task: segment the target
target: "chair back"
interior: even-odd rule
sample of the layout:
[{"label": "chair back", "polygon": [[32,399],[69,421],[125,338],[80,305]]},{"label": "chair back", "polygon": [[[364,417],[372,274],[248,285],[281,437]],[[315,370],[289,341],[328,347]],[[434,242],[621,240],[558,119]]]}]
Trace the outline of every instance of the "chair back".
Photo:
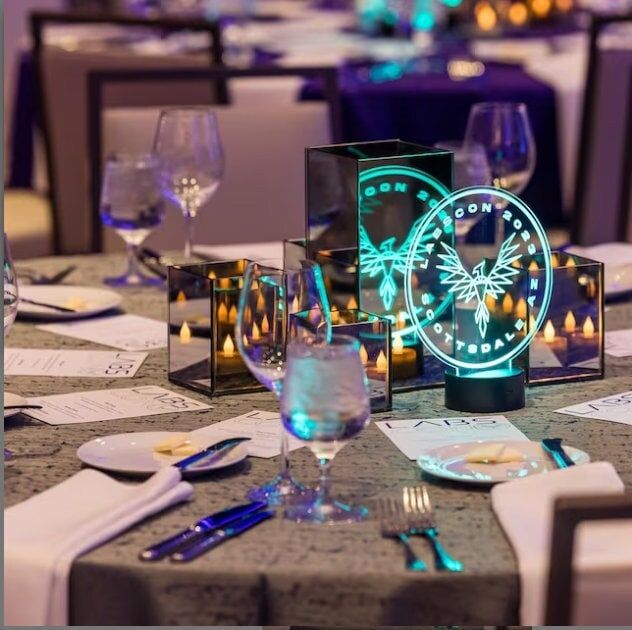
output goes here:
[{"label": "chair back", "polygon": [[[92,242],[90,200],[88,193],[89,170],[86,155],[88,120],[85,97],[90,71],[103,70],[185,67],[204,69],[221,62],[221,43],[216,23],[199,20],[163,19],[148,19],[115,15],[34,12],[31,21],[39,100],[48,174],[48,185],[54,217],[55,250],[59,253],[75,253],[91,251]],[[226,96],[223,87],[216,82],[203,84],[197,81],[187,84],[179,81],[176,85],[149,86],[143,95],[137,91],[113,92],[108,95],[110,102],[120,105],[188,105],[201,102],[225,102]],[[182,41],[173,41],[178,36],[191,38],[200,51],[193,54],[180,53]]]},{"label": "chair back", "polygon": [[[89,136],[94,251],[120,249],[120,239],[101,226],[98,215],[102,168],[107,155],[117,151],[146,151],[151,149],[160,112],[157,107],[127,108],[105,106],[103,97],[111,89],[136,89],[145,84],[178,78],[184,81],[198,80],[201,84],[213,80],[226,81],[231,104],[213,106],[218,118],[226,160],[222,183],[207,208],[203,208],[196,218],[196,239],[198,243],[215,244],[258,242],[301,236],[305,233],[305,193],[304,150],[306,146],[327,144],[339,138],[339,107],[335,68],[305,68],[258,68],[242,69],[214,68],[209,71],[161,70],[139,73],[122,72],[93,74],[90,78],[90,98],[91,124]],[[159,249],[179,249],[184,239],[183,221],[178,210],[171,206],[164,224],[149,238],[148,243]],[[321,80],[324,88],[325,101],[299,101],[298,97],[305,78]]]},{"label": "chair back", "polygon": [[574,243],[581,245],[590,245],[606,242],[632,240],[632,146],[632,15],[595,18],[591,29],[589,58],[576,180],[575,213],[571,236]]}]

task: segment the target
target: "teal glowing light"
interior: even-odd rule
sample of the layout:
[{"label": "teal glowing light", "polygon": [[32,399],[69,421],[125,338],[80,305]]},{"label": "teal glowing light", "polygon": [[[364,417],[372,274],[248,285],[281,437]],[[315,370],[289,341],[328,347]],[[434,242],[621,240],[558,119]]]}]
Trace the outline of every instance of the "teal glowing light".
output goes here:
[{"label": "teal glowing light", "polygon": [[[447,196],[430,212],[418,226],[412,238],[406,261],[405,297],[408,314],[420,339],[433,354],[457,370],[481,370],[508,364],[526,348],[544,321],[551,297],[553,277],[550,259],[550,247],[543,228],[534,214],[519,198],[504,190],[483,186],[462,189]],[[457,251],[440,238],[454,232],[454,221],[464,217],[496,212],[495,207],[502,207],[501,216],[507,236],[499,248],[492,269],[487,273],[484,259],[473,266],[471,272],[465,268]],[[515,283],[523,256],[531,257],[542,253],[544,282],[537,278],[529,277],[529,307],[536,313],[534,325],[526,327],[526,321],[517,316],[495,321],[494,334],[489,336],[489,326],[493,317],[485,303],[486,295],[496,299]],[[454,320],[449,328],[430,303],[429,295],[438,300],[447,297],[459,304],[465,323],[470,316],[479,338],[463,339]],[[419,268],[428,269],[427,280],[435,283],[429,288],[415,289],[412,280]],[[445,351],[442,346],[452,346],[452,354]]]},{"label": "teal glowing light", "polygon": [[432,30],[435,25],[435,18],[434,14],[430,11],[421,11],[417,13],[414,19],[413,24],[414,29],[422,31],[428,31]]}]

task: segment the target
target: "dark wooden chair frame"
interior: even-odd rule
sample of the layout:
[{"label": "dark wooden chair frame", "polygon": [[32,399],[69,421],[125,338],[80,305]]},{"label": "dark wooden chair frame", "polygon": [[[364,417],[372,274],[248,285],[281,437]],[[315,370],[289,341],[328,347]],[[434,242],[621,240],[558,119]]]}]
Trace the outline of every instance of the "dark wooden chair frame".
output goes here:
[{"label": "dark wooden chair frame", "polygon": [[[598,58],[599,54],[598,41],[603,29],[615,23],[632,22],[632,14],[611,16],[594,16],[591,26],[589,40],[589,55],[584,95],[576,173],[574,201],[576,212],[575,218],[571,226],[571,242],[580,243],[585,230],[584,228],[587,218],[588,209],[583,201],[586,191],[586,177],[589,165],[589,158],[592,148],[591,140],[595,122],[595,112],[597,95],[596,88],[598,77]],[[624,144],[622,160],[623,166],[622,188],[620,196],[621,204],[618,210],[618,231],[622,234],[627,234],[629,221],[632,221],[632,217],[628,217],[630,205],[630,190],[632,182],[632,152],[629,146]],[[632,135],[632,72],[628,82],[629,91],[628,100],[628,114],[625,133],[629,139]]]},{"label": "dark wooden chair frame", "polygon": [[623,494],[589,497],[560,498],[556,501],[552,531],[552,539],[545,622],[547,626],[572,626],[573,594],[573,552],[577,527],[581,522],[620,519],[632,519],[632,491]]},{"label": "dark wooden chair frame", "polygon": [[[98,215],[102,167],[102,120],[104,89],[107,83],[130,83],[137,85],[144,82],[179,81],[206,79],[217,82],[225,86],[232,79],[254,77],[270,78],[295,76],[322,81],[324,99],[329,105],[330,128],[333,142],[339,142],[341,137],[341,100],[338,85],[338,75],[335,67],[287,67],[266,66],[246,68],[234,68],[223,66],[208,70],[190,69],[170,69],[95,71],[88,75],[88,151],[90,182],[90,197],[92,204],[92,251],[99,252],[102,248],[102,233]],[[228,99],[220,99],[219,104],[228,104]]]},{"label": "dark wooden chair frame", "polygon": [[54,252],[59,253],[61,249],[61,229],[58,214],[60,210],[57,206],[55,168],[50,132],[51,124],[47,113],[42,54],[44,43],[44,31],[47,26],[55,24],[107,24],[131,27],[143,27],[162,30],[166,32],[191,31],[208,33],[211,44],[209,52],[209,67],[222,64],[223,49],[220,26],[217,22],[199,19],[185,19],[161,17],[153,18],[145,18],[122,14],[85,12],[61,12],[35,11],[30,14],[30,20],[34,66],[35,91],[40,114],[39,122],[43,137],[46,157],[49,193],[53,215],[53,236]]}]

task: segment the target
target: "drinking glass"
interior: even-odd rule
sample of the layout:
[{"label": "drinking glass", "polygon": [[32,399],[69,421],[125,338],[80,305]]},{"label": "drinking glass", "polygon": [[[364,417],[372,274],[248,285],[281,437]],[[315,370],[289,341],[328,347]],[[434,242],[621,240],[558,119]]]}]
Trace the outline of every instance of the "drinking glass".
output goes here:
[{"label": "drinking glass", "polygon": [[334,500],[330,494],[330,466],[335,455],[368,424],[370,416],[370,405],[365,372],[360,357],[360,343],[356,338],[335,334],[329,343],[318,340],[299,340],[291,342],[288,348],[287,372],[281,402],[281,412],[284,428],[295,437],[305,442],[319,461],[321,476],[317,494],[313,499],[291,505],[286,508],[285,515],[292,520],[323,523],[344,522],[353,522],[364,519],[368,513],[367,508],[360,506],[353,507]]},{"label": "drinking glass", "polygon": [[138,248],[155,227],[160,225],[164,219],[165,205],[159,186],[159,162],[153,154],[117,154],[108,159],[106,164],[101,194],[100,209],[101,220],[107,226],[113,228],[126,244],[128,263],[128,269],[124,275],[105,279],[106,284],[117,286],[149,286],[162,284],[162,279],[157,277],[148,277],[141,272],[138,261]]},{"label": "drinking glass", "polygon": [[4,237],[4,250],[3,277],[4,299],[4,337],[6,338],[15,320],[17,314],[19,297],[18,294],[18,281],[10,251],[7,236],[5,232]]},{"label": "drinking glass", "polygon": [[185,224],[185,242],[184,255],[186,259],[191,259],[193,243],[193,222],[200,209],[209,202],[219,187],[224,169],[224,154],[217,119],[211,108],[205,107],[168,108],[161,112],[154,141],[154,150],[161,160],[161,184],[164,195],[182,211]]},{"label": "drinking glass", "polygon": [[[289,335],[289,321],[291,312],[309,310],[315,314],[312,320],[311,335],[314,339],[327,339],[331,335],[330,308],[320,266],[310,261],[302,261],[299,268],[280,270],[267,267],[259,263],[248,263],[244,277],[244,284],[240,294],[235,336],[239,352],[248,368],[262,384],[279,398],[282,392],[286,366],[286,352]],[[299,496],[305,489],[291,477],[288,456],[288,436],[280,426],[281,452],[279,475],[269,483],[250,492],[249,499],[266,501],[271,505],[281,505],[293,497]]]},{"label": "drinking glass", "polygon": [[[492,179],[490,169],[485,150],[482,145],[474,143],[466,144],[460,141],[440,141],[434,146],[454,153],[454,171],[453,186],[454,190],[475,186],[488,186],[492,184]],[[466,216],[455,222],[455,235],[458,242],[464,242],[469,232],[481,218],[482,214],[478,213],[472,217]]]}]

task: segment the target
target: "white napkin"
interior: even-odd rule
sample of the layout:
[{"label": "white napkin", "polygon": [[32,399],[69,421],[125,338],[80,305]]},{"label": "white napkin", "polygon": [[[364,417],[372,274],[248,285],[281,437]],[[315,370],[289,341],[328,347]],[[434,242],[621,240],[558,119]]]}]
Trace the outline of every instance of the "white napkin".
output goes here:
[{"label": "white napkin", "polygon": [[[542,625],[544,621],[554,500],[558,497],[609,494],[621,494],[625,487],[612,465],[606,462],[594,462],[497,485],[491,491],[492,507],[513,547],[518,559],[521,587],[521,600],[520,621],[522,625]],[[585,604],[591,603],[594,615],[603,617],[604,612],[595,577],[607,575],[616,579],[618,570],[620,578],[626,572],[627,588],[632,589],[632,523],[624,521],[616,523],[592,523],[580,526],[574,566],[584,572],[577,581],[582,595],[582,612],[586,609]],[[627,598],[628,616],[632,618],[632,602]],[[627,542],[622,540],[624,531],[627,532]]]},{"label": "white napkin", "polygon": [[168,507],[191,497],[193,489],[189,483],[181,481],[180,471],[172,466],[161,470],[142,484],[121,483],[96,470],[85,469],[59,484],[19,504],[5,510],[4,529],[4,625],[56,626],[68,624],[68,581],[71,564],[76,557],[100,545],[141,520]]}]

